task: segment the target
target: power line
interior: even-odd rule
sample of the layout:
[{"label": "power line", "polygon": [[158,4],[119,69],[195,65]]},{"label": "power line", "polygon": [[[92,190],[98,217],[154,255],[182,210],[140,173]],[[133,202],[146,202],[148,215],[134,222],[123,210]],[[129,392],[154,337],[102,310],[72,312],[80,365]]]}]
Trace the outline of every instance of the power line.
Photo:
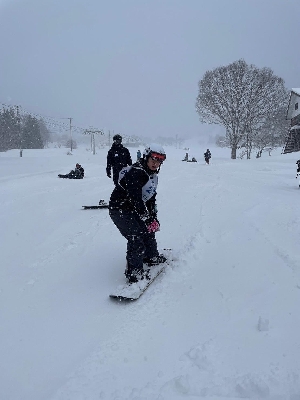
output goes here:
[{"label": "power line", "polygon": [[[18,105],[11,105],[1,102],[0,105],[6,108],[13,108],[17,109],[18,108],[20,115],[24,115],[28,114],[37,118],[38,119],[42,119],[46,125],[52,128],[56,128],[65,130],[65,131],[69,130],[79,133],[83,134],[86,129],[86,128],[81,127],[72,125],[71,124],[71,121],[69,125],[58,120],[63,119],[58,117],[58,118],[47,116],[42,115],[37,113],[30,112],[25,110],[22,106]],[[67,119],[70,121],[70,118],[65,118]],[[71,130],[70,128],[70,124],[71,126]]]}]

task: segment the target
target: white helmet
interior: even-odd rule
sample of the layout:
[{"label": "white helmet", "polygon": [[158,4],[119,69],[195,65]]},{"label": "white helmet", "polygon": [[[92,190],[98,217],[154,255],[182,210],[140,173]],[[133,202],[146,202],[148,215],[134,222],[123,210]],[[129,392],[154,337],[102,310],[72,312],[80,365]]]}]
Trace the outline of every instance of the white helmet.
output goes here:
[{"label": "white helmet", "polygon": [[151,156],[152,157],[157,159],[162,162],[166,160],[166,154],[164,149],[161,145],[153,143],[146,147],[143,153],[144,158],[147,159]]}]

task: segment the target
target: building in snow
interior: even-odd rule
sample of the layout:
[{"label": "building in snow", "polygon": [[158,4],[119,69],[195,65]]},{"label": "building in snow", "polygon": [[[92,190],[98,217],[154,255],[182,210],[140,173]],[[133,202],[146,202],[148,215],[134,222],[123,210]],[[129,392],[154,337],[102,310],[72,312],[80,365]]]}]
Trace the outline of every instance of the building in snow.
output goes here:
[{"label": "building in snow", "polygon": [[283,152],[283,154],[295,152],[300,151],[300,88],[293,88],[291,91],[289,101],[286,118],[291,121],[290,128],[286,143]]}]

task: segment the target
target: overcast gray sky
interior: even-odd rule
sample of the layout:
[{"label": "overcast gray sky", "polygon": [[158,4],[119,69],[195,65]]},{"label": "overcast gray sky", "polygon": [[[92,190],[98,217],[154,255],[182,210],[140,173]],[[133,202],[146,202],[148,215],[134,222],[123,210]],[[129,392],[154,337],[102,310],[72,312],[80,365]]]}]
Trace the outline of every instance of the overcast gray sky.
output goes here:
[{"label": "overcast gray sky", "polygon": [[197,84],[207,70],[242,59],[259,67],[270,67],[276,74],[284,79],[287,88],[299,87],[300,81],[299,61],[300,17],[300,0],[0,0],[0,103],[19,105],[30,112],[55,118],[72,117],[74,125],[85,127],[91,126],[129,135],[193,136],[215,129],[201,124],[195,111],[195,102],[198,90]]}]

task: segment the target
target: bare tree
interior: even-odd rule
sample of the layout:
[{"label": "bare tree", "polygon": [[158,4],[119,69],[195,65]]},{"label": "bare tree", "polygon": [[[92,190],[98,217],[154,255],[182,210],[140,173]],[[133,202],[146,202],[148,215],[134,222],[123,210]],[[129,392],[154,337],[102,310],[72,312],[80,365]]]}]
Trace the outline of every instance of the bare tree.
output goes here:
[{"label": "bare tree", "polygon": [[[228,145],[231,149],[231,158],[236,160],[236,152],[238,148],[243,146],[251,150],[253,132],[263,125],[266,120],[287,101],[287,90],[285,89],[283,79],[274,75],[272,70],[268,68],[259,69],[253,65],[249,65],[243,60],[239,60],[227,66],[218,67],[212,71],[207,71],[202,80],[198,82],[199,92],[196,101],[196,110],[199,115],[201,122],[213,124],[218,124],[224,126],[226,130],[226,137]],[[247,149],[247,158],[250,154]]]},{"label": "bare tree", "polygon": [[277,147],[284,146],[289,129],[290,124],[286,117],[286,107],[282,107],[278,109],[274,115],[270,115],[258,129],[254,133],[253,138],[252,136],[253,147],[258,150],[258,155],[261,155],[263,150],[268,148],[269,152]]}]

